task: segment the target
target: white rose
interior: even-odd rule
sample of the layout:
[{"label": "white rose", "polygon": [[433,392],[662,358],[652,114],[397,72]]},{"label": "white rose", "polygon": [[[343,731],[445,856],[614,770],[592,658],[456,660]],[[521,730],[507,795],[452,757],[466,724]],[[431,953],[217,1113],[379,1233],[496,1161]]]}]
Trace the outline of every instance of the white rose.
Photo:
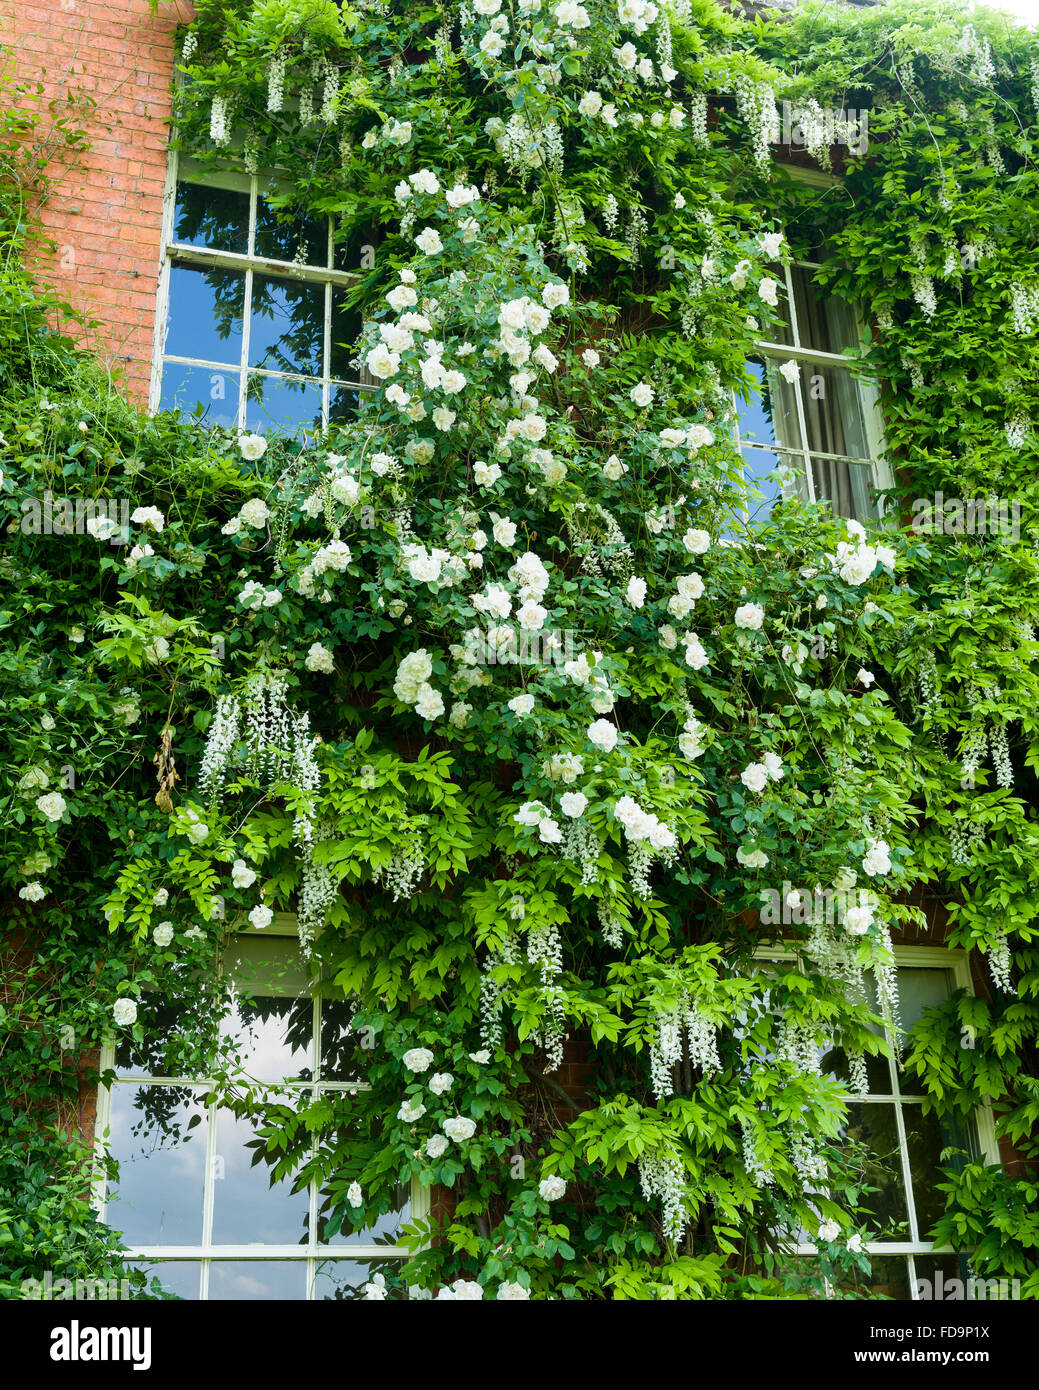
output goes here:
[{"label": "white rose", "polygon": [[425,1072],[432,1064],[434,1060],[434,1054],[428,1049],[419,1047],[409,1050],[403,1054],[401,1061],[406,1068],[415,1073]]},{"label": "white rose", "polygon": [[772,752],[766,752],[762,757],[761,763],[764,767],[770,780],[780,781],[784,774],[784,769],[782,761],[776,753]]},{"label": "white rose", "polygon": [[631,400],[637,405],[644,408],[650,406],[655,398],[655,394],[652,388],[646,383],[640,382],[630,390],[629,395]]},{"label": "white rose", "polygon": [[709,535],[707,531],[690,528],[683,536],[683,545],[691,554],[705,554],[711,544]]},{"label": "white rose", "polygon": [[867,689],[874,683],[876,679],[875,675],[864,668],[860,667],[856,676],[856,680]]},{"label": "white rose", "polygon": [[757,793],[762,791],[769,780],[766,767],[761,763],[752,763],[747,766],[740,775],[740,779],[749,790]]},{"label": "white rose", "polygon": [[158,947],[164,948],[172,942],[174,935],[174,928],[172,923],[167,920],[158,924],[153,931],[153,940]]},{"label": "white rose", "polygon": [[734,622],[737,627],[746,630],[759,630],[762,626],[764,619],[764,608],[760,605],[751,603],[740,606],[734,613]]},{"label": "white rose", "polygon": [[369,370],[377,377],[384,380],[397,374],[400,368],[400,354],[389,349],[385,343],[379,343],[366,354],[365,360]]},{"label": "white rose", "polygon": [[566,1190],[566,1182],[558,1176],[554,1175],[541,1180],[539,1184],[539,1194],[545,1201],[554,1201],[564,1197]]},{"label": "white rose", "polygon": [[443,1134],[436,1134],[429,1138],[426,1143],[425,1148],[427,1156],[432,1159],[438,1159],[448,1150],[448,1141]]},{"label": "white rose", "polygon": [[758,288],[758,295],[763,302],[775,308],[778,303],[777,292],[778,286],[776,280],[770,277],[763,277],[759,283]]},{"label": "white rose", "polygon": [[130,1026],[137,1021],[137,1005],[133,1000],[124,997],[116,1000],[113,1006],[112,1012],[115,1023],[120,1026]]},{"label": "white rose", "polygon": [[533,696],[529,694],[521,694],[508,701],[506,706],[518,717],[523,717],[529,714],[533,711],[535,704],[535,700]]},{"label": "white rose", "polygon": [[428,1084],[431,1091],[436,1095],[440,1095],[444,1094],[450,1090],[454,1083],[454,1077],[449,1073],[435,1073],[430,1079]]},{"label": "white rose", "polygon": [[423,719],[431,721],[439,718],[444,714],[445,704],[442,695],[429,684],[424,684],[419,691],[415,704],[415,710]]},{"label": "white rose", "polygon": [[257,874],[242,858],[235,860],[232,866],[232,884],[238,888],[248,888],[256,881]]},{"label": "white rose", "polygon": [[850,908],[845,912],[844,923],[845,929],[852,935],[864,935],[873,923],[874,918],[873,909],[868,905],[858,905]]},{"label": "white rose", "polygon": [[600,719],[591,724],[586,732],[590,742],[599,747],[606,753],[612,752],[617,745],[618,739],[618,733],[615,725],[604,719]]},{"label": "white rose", "polygon": [[248,915],[248,919],[255,929],[261,930],[266,928],[273,919],[273,913],[271,909],[263,905],[257,905]]},{"label": "white rose", "polygon": [[305,661],[306,669],[316,672],[330,673],[334,668],[333,653],[320,643],[313,643],[309,649]]},{"label": "white rose", "polygon": [[581,818],[588,804],[588,797],[582,792],[568,792],[561,795],[560,802],[561,808],[564,814],[570,818]]},{"label": "white rose", "polygon": [[47,820],[54,822],[60,821],[67,808],[67,804],[62,796],[56,792],[52,792],[39,797],[36,801],[36,807]]},{"label": "white rose", "polygon": [[461,1143],[467,1141],[475,1134],[476,1128],[474,1121],[466,1117],[455,1116],[446,1120],[443,1125],[443,1130],[447,1137],[457,1143]]},{"label": "white rose", "polygon": [[645,602],[647,589],[647,585],[644,579],[633,576],[629,580],[626,590],[626,599],[630,606],[636,610],[642,608]]},{"label": "white rose", "polygon": [[542,297],[545,306],[551,310],[570,303],[570,291],[566,284],[551,282],[543,286]]},{"label": "white rose", "polygon": [[347,1200],[352,1207],[357,1208],[363,1205],[363,1192],[358,1182],[352,1182],[347,1190]]},{"label": "white rose", "polygon": [[443,244],[438,232],[433,227],[427,227],[415,237],[415,245],[427,255],[435,255],[443,250]]},{"label": "white rose", "polygon": [[267,448],[267,441],[263,436],[253,433],[248,433],[239,437],[239,449],[244,460],[255,461],[262,458]]}]

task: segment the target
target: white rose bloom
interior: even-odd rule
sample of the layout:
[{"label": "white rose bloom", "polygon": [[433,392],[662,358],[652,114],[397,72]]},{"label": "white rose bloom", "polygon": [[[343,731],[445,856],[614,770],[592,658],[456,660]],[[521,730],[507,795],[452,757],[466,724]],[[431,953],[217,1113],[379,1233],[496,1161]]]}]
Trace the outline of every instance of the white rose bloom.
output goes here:
[{"label": "white rose bloom", "polygon": [[[360,495],[360,485],[357,479],[350,473],[342,473],[334,477],[331,482],[330,489],[334,500],[350,506],[355,505]],[[376,458],[383,459],[386,455],[375,455],[372,460],[372,471],[376,471]]]},{"label": "white rose bloom", "polygon": [[473,469],[474,479],[477,485],[483,488],[492,486],[499,480],[502,475],[500,466],[496,464],[488,464],[484,462],[476,462]]},{"label": "white rose bloom", "polygon": [[377,377],[384,380],[397,374],[400,368],[400,353],[391,351],[384,343],[379,343],[366,354],[365,360],[369,370]]},{"label": "white rose bloom", "polygon": [[41,901],[46,895],[46,891],[39,881],[31,881],[23,886],[19,891],[19,898],[26,901],[33,902]]},{"label": "white rose bloom", "polygon": [[68,807],[64,799],[58,792],[52,792],[38,798],[35,803],[37,808],[46,819],[52,822],[60,821]]},{"label": "white rose bloom", "polygon": [[611,481],[619,481],[627,471],[627,465],[623,464],[617,455],[611,455],[604,464],[602,470],[604,476]]},{"label": "white rose bloom", "polygon": [[262,458],[267,448],[267,441],[263,436],[253,433],[248,433],[239,437],[239,449],[244,460],[255,461]]},{"label": "white rose bloom", "polygon": [[174,928],[172,923],[167,920],[158,924],[153,931],[153,940],[158,947],[163,948],[171,944],[174,936]]},{"label": "white rose bloom", "polygon": [[242,858],[235,860],[232,866],[232,883],[235,888],[248,888],[256,881],[257,874]]},{"label": "white rose bloom", "polygon": [[437,1095],[441,1095],[445,1094],[450,1090],[454,1083],[454,1077],[449,1073],[435,1073],[429,1080],[429,1087],[432,1092]]},{"label": "white rose bloom", "polygon": [[678,639],[677,632],[671,625],[665,624],[658,629],[660,644],[665,650],[673,650],[677,647]]},{"label": "white rose bloom", "polygon": [[157,532],[161,533],[164,527],[164,517],[162,512],[154,507],[137,507],[131,515],[131,521],[137,524],[150,526]]},{"label": "white rose bloom", "polygon": [[737,265],[729,278],[731,285],[738,290],[742,290],[746,285],[748,273],[751,267],[751,262],[748,260],[741,260]]},{"label": "white rose bloom", "polygon": [[693,670],[703,670],[709,663],[709,658],[697,635],[692,633],[686,633],[682,639],[685,649],[685,662]]},{"label": "white rose bloom", "polygon": [[784,767],[781,758],[775,752],[767,752],[762,757],[761,762],[765,769],[770,780],[776,781],[781,780],[784,775]]},{"label": "white rose bloom", "polygon": [[137,1004],[131,999],[123,997],[115,1001],[112,1011],[115,1023],[120,1026],[130,1026],[137,1021]]},{"label": "white rose bloom", "polygon": [[856,676],[856,681],[867,689],[874,683],[876,679],[875,675],[864,668],[860,667]]},{"label": "white rose bloom", "polygon": [[885,546],[877,546],[876,551],[877,559],[881,565],[890,570],[894,570],[896,562],[896,552],[893,547]]},{"label": "white rose bloom", "polygon": [[433,227],[427,227],[415,237],[415,245],[427,255],[435,255],[443,250],[443,244],[439,234]]},{"label": "white rose bloom", "polygon": [[169,894],[168,890],[164,888],[160,888],[154,894],[152,899],[154,906],[163,906],[167,904],[169,899]]},{"label": "white rose bloom", "polygon": [[475,1134],[476,1128],[474,1121],[466,1117],[455,1116],[446,1120],[443,1125],[443,1130],[449,1139],[457,1143],[461,1143],[467,1141]]},{"label": "white rose bloom", "polygon": [[850,1236],[846,1244],[846,1248],[850,1253],[857,1254],[863,1253],[862,1236],[857,1232]]},{"label": "white rose bloom", "polygon": [[764,233],[759,236],[759,244],[766,258],[774,261],[780,254],[785,235],[781,232]]},{"label": "white rose bloom", "polygon": [[[434,195],[440,190],[440,182],[436,175],[429,170],[423,169],[409,176],[409,180],[413,188],[418,192]],[[401,274],[402,280],[410,276],[409,284],[414,282],[414,272],[406,271]]]},{"label": "white rose bloom", "polygon": [[705,531],[691,528],[683,535],[683,544],[687,551],[694,554],[704,554],[709,548],[711,543],[709,533]]},{"label": "white rose bloom", "polygon": [[562,794],[560,801],[561,809],[567,817],[575,819],[582,816],[588,804],[588,797],[582,792],[568,792]]},{"label": "white rose bloom", "polygon": [[520,422],[520,431],[525,439],[531,442],[539,442],[544,436],[547,430],[547,421],[539,415],[533,414],[524,417]]},{"label": "white rose bloom", "polygon": [[626,42],[620,49],[614,49],[614,56],[619,66],[625,70],[634,70],[638,61],[638,54],[634,45],[630,42]]},{"label": "white rose bloom", "polygon": [[768,864],[769,860],[767,855],[759,849],[747,850],[741,845],[736,852],[737,861],[746,868],[763,868]]},{"label": "white rose bloom", "polygon": [[421,1073],[427,1071],[434,1061],[434,1054],[428,1049],[419,1047],[409,1050],[403,1054],[401,1061],[406,1068],[414,1073]]},{"label": "white rose bloom", "polygon": [[478,1065],[487,1065],[491,1059],[491,1052],[485,1048],[469,1054],[469,1059]]},{"label": "white rose bloom", "polygon": [[535,705],[535,701],[533,696],[529,694],[521,694],[508,701],[506,706],[518,717],[523,717],[529,714],[533,711]]},{"label": "white rose bloom", "polygon": [[834,1220],[827,1220],[818,1228],[818,1241],[825,1243],[831,1243],[837,1240],[840,1235],[840,1227]]},{"label": "white rose bloom", "polygon": [[566,1182],[560,1177],[554,1175],[541,1180],[539,1184],[539,1194],[545,1201],[554,1201],[564,1197],[566,1190]]},{"label": "white rose bloom", "polygon": [[629,395],[631,400],[638,406],[645,408],[651,405],[655,397],[653,389],[646,382],[640,382],[630,390]]},{"label": "white rose bloom", "polygon": [[800,365],[796,360],[790,359],[780,365],[779,370],[785,381],[792,384],[800,377]]},{"label": "white rose bloom", "polygon": [[594,117],[601,110],[603,103],[602,97],[599,92],[592,90],[585,93],[578,105],[578,110],[581,115]]},{"label": "white rose bloom", "polygon": [[435,426],[440,430],[445,431],[449,430],[454,423],[457,417],[456,413],[442,406],[435,409],[432,416]]},{"label": "white rose bloom", "polygon": [[559,844],[562,839],[562,831],[557,822],[550,816],[545,816],[539,822],[537,827],[539,838],[543,844]]},{"label": "white rose bloom", "polygon": [[860,585],[870,578],[877,564],[877,552],[870,546],[860,546],[857,550],[851,553],[840,566],[839,572],[840,578],[850,585]]},{"label": "white rose bloom", "polygon": [[763,763],[751,763],[740,775],[740,779],[749,790],[757,793],[762,791],[769,780],[767,769]]},{"label": "white rose bloom", "polygon": [[483,1286],[475,1281],[457,1279],[452,1286],[455,1301],[478,1301],[483,1299],[484,1295]]},{"label": "white rose bloom", "polygon": [[439,718],[444,714],[445,704],[442,695],[429,684],[424,684],[419,691],[415,704],[415,710],[423,719],[431,721]]},{"label": "white rose bloom", "polygon": [[386,300],[395,311],[399,313],[406,308],[417,304],[417,296],[415,292],[410,286],[401,284],[397,286],[386,295]]},{"label": "white rose bloom", "polygon": [[519,1283],[506,1281],[500,1285],[496,1297],[497,1301],[530,1301],[530,1296],[529,1290]]},{"label": "white rose bloom", "polygon": [[759,630],[762,626],[764,619],[764,608],[760,605],[751,603],[740,606],[734,613],[734,622],[737,627],[746,630]]},{"label": "white rose bloom", "polygon": [[543,287],[542,298],[545,305],[551,310],[570,303],[570,292],[566,284],[550,282]]},{"label": "white rose bloom", "polygon": [[464,374],[456,370],[452,370],[444,373],[441,383],[441,389],[447,394],[456,394],[462,390],[467,383],[467,379]]},{"label": "white rose bloom", "polygon": [[604,719],[600,719],[591,724],[587,731],[588,740],[607,753],[613,752],[618,743],[618,733],[615,725]]},{"label": "white rose bloom", "polygon": [[846,911],[844,919],[844,927],[851,935],[863,935],[868,931],[874,920],[873,909],[868,905],[856,905]]},{"label": "white rose bloom", "polygon": [[363,1192],[358,1182],[352,1182],[347,1190],[347,1200],[352,1207],[357,1208],[363,1205]]},{"label": "white rose bloom", "polygon": [[525,826],[535,826],[539,824],[543,817],[548,814],[547,809],[540,801],[526,802],[521,806],[520,811],[514,816],[514,820],[518,823]]},{"label": "white rose bloom", "polygon": [[456,701],[452,706],[449,716],[449,722],[453,727],[460,728],[465,728],[474,706],[464,701]]},{"label": "white rose bloom", "polygon": [[516,612],[516,619],[522,629],[526,631],[538,631],[543,627],[548,614],[545,608],[532,599],[527,599]]},{"label": "white rose bloom", "polygon": [[686,444],[695,451],[702,447],[711,446],[714,442],[715,436],[709,428],[700,424],[693,424],[686,430]]},{"label": "white rose bloom", "polygon": [[592,349],[586,349],[581,354],[581,358],[585,366],[590,369],[594,369],[600,365],[600,356],[598,352]]},{"label": "white rose bloom", "polygon": [[848,891],[855,887],[857,880],[857,872],[852,868],[845,866],[838,871],[834,878],[834,887],[842,891]]},{"label": "white rose bloom", "polygon": [[436,1134],[427,1140],[425,1147],[426,1154],[429,1158],[436,1159],[440,1158],[448,1149],[448,1141],[443,1134]]},{"label": "white rose bloom", "polygon": [[679,594],[684,598],[695,602],[704,594],[704,583],[702,577],[699,573],[693,572],[678,578],[676,587]]},{"label": "white rose bloom", "polygon": [[334,668],[334,661],[332,652],[320,643],[313,643],[310,648],[305,659],[306,669],[314,672],[331,673]]},{"label": "white rose bloom", "polygon": [[645,579],[633,576],[629,580],[626,591],[626,600],[633,609],[641,609],[645,603],[647,588]]},{"label": "white rose bloom", "polygon": [[778,287],[776,280],[770,277],[763,277],[759,283],[758,288],[758,295],[763,302],[775,308],[778,303],[777,291]]},{"label": "white rose bloom", "polygon": [[431,659],[424,648],[405,656],[399,665],[393,688],[398,699],[404,704],[414,704],[418,697],[420,689],[426,684],[433,668]]},{"label": "white rose bloom", "polygon": [[493,57],[499,56],[505,47],[505,42],[501,34],[494,30],[489,30],[482,38],[479,46],[481,51]]},{"label": "white rose bloom", "polygon": [[267,927],[273,919],[273,913],[271,909],[263,905],[257,905],[248,915],[248,919],[255,929],[261,930]]},{"label": "white rose bloom", "polygon": [[528,331],[536,335],[545,332],[551,320],[549,311],[541,305],[533,302],[528,305],[526,313],[526,324]]},{"label": "white rose bloom", "polygon": [[889,874],[892,869],[889,848],[884,840],[870,840],[868,850],[862,861],[863,871],[868,874],[882,876]]},{"label": "white rose bloom", "polygon": [[821,594],[817,597],[815,606],[817,610],[822,610],[826,608],[828,602],[826,594]]},{"label": "white rose bloom", "polygon": [[493,523],[492,532],[495,542],[500,545],[511,548],[515,543],[517,527],[510,519],[503,517],[496,517]]}]

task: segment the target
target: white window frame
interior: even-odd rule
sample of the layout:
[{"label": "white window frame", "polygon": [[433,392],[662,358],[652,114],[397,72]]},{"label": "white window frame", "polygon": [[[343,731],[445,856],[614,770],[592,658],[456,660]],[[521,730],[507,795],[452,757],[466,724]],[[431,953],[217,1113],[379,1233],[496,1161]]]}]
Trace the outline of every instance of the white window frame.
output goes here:
[{"label": "white window frame", "polygon": [[[328,429],[331,393],[340,386],[356,392],[373,389],[374,384],[359,367],[355,378],[345,379],[331,376],[332,297],[335,290],[346,290],[357,284],[358,274],[334,268],[334,220],[328,216],[327,264],[324,268],[255,255],[257,200],[262,189],[271,187],[271,176],[232,168],[218,173],[182,157],[176,148],[168,156],[163,202],[160,263],[148,406],[153,413],[160,409],[165,365],[193,367],[213,373],[236,373],[239,377],[236,428],[244,429],[249,375],[321,386],[322,432]],[[172,271],[177,264],[196,268],[234,271],[244,273],[243,335],[238,364],[165,353],[170,306]],[[253,277],[257,274],[324,286],[324,309],[321,375],[285,372],[249,366],[251,311]],[[178,182],[185,179],[210,187],[234,189],[249,194],[248,246],[244,254],[187,245],[174,240]]]},{"label": "white window frame", "polygon": [[[210,1269],[213,1262],[250,1261],[262,1262],[287,1261],[306,1265],[305,1301],[313,1301],[317,1269],[321,1264],[395,1260],[402,1263],[414,1253],[403,1245],[380,1245],[360,1242],[323,1244],[316,1241],[319,1196],[317,1179],[309,1183],[309,1243],[288,1245],[261,1244],[211,1244],[216,1175],[216,1103],[206,1106],[206,1146],[203,1179],[202,1242],[196,1245],[135,1245],[127,1247],[126,1259],[139,1263],[169,1262],[201,1265],[198,1301],[209,1301]],[[98,1085],[94,1140],[99,1172],[93,1187],[93,1204],[100,1220],[105,1221],[108,1199],[107,1184],[103,1172],[103,1156],[107,1154],[113,1087],[123,1085],[189,1086],[201,1092],[208,1083],[196,1077],[154,1077],[144,1072],[120,1076],[110,1086]],[[288,1083],[276,1082],[256,1083],[275,1092],[354,1092],[371,1090],[365,1081],[325,1081]],[[263,932],[244,925],[236,934],[241,937],[292,938],[298,936],[295,915],[280,912]],[[431,1205],[430,1188],[413,1178],[410,1187],[410,1222],[428,1219]],[[100,1072],[114,1068],[116,1049],[114,1038],[108,1037],[101,1045]],[[320,1065],[319,998],[315,992],[312,996],[314,1036],[318,1039],[316,1063]]]},{"label": "white window frame", "polygon": [[[894,476],[885,453],[885,431],[878,390],[874,383],[860,377],[856,380],[870,455],[869,459],[855,459],[847,455],[835,455],[811,450],[800,383],[794,383],[801,448],[741,438],[739,428],[739,398],[733,390],[735,440],[742,459],[745,449],[774,454],[781,464],[786,463],[803,478],[807,500],[817,502],[811,458],[871,468],[871,494],[894,486]],[[794,360],[807,366],[822,366],[850,372],[855,358],[801,346],[793,289],[792,266],[815,272],[821,263],[805,260],[797,260],[781,266],[790,318],[791,344],[763,338],[755,340],[755,348],[767,360],[775,362]],[[840,181],[833,176],[796,166],[782,165],[783,170],[796,181],[815,188],[839,187]],[[859,314],[857,305],[849,303],[860,344],[867,336],[867,328]],[[796,495],[796,486],[789,482],[783,489],[784,500]],[[878,516],[883,514],[881,499],[876,498]]]},{"label": "white window frame", "polygon": [[[921,1102],[922,1093],[907,1094],[900,1089],[896,1062],[892,1057],[887,1059],[891,1088],[889,1092],[849,1093],[844,1097],[848,1103],[889,1104],[894,1107],[899,1145],[899,1152],[910,1233],[909,1241],[874,1241],[863,1244],[863,1251],[871,1257],[903,1257],[906,1261],[911,1301],[918,1301],[914,1257],[961,1253],[946,1245],[936,1245],[920,1239],[902,1106]],[[894,952],[896,968],[938,968],[951,971],[953,978],[952,990],[962,989],[972,996],[975,992],[966,952],[942,947],[896,946]],[[988,1164],[1001,1163],[991,1106],[985,1101],[971,1113],[975,1128],[978,1161]],[[798,952],[782,946],[755,951],[754,961],[800,964]],[[798,1256],[817,1256],[818,1248],[814,1242],[791,1242],[785,1248],[786,1253]]]}]

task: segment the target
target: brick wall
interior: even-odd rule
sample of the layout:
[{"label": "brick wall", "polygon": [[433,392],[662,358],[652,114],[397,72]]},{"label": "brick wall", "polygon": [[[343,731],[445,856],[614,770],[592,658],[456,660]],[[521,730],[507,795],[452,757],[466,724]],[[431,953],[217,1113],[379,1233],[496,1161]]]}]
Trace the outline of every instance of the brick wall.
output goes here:
[{"label": "brick wall", "polygon": [[61,177],[42,215],[45,227],[57,251],[38,250],[33,268],[73,306],[99,322],[97,328],[82,335],[107,363],[123,371],[128,392],[146,402],[154,331],[175,29],[191,17],[190,0],[160,3],[153,14],[147,0],[0,0],[0,44],[13,52],[13,75],[20,80],[44,80],[46,100],[73,88],[91,96],[98,104],[90,125],[91,147],[80,159],[78,168]]}]

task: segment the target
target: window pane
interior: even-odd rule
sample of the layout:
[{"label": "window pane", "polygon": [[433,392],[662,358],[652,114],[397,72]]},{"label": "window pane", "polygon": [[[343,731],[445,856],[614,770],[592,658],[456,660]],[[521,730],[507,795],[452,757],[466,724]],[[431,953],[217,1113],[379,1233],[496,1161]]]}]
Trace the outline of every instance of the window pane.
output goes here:
[{"label": "window pane", "polygon": [[329,422],[348,422],[357,416],[362,393],[359,389],[350,387],[333,385],[330,393]]},{"label": "window pane", "polygon": [[200,422],[207,427],[233,428],[237,421],[239,403],[240,377],[238,372],[188,366],[184,364],[165,362],[163,370],[160,410],[175,409],[190,417],[198,405],[204,407]]},{"label": "window pane", "polygon": [[848,1106],[847,1118],[841,1133],[843,1138],[867,1149],[860,1159],[859,1177],[863,1187],[876,1190],[861,1193],[860,1202],[867,1214],[870,1240],[908,1240],[908,1215],[902,1173],[894,1104],[854,1103]]},{"label": "window pane", "polygon": [[244,274],[236,271],[206,270],[175,264],[170,271],[169,304],[164,351],[167,355],[188,357],[239,367],[241,358],[244,310]]},{"label": "window pane", "polygon": [[941,1150],[953,1142],[953,1136],[944,1132],[940,1119],[933,1111],[925,1116],[921,1104],[905,1104],[903,1108],[903,1119],[906,1132],[912,1185],[920,1240],[930,1240],[934,1224],[944,1212],[946,1196],[937,1189],[937,1183],[942,1180],[939,1172]]},{"label": "window pane", "polygon": [[310,998],[288,999],[281,997],[257,996],[237,998],[221,1026],[221,1033],[235,1042],[244,1070],[252,1079],[276,1082],[289,1079],[312,1080],[313,1007]]},{"label": "window pane", "polygon": [[771,451],[745,447],[741,450],[745,477],[753,486],[754,491],[748,491],[747,500],[748,513],[752,519],[762,520],[768,516],[773,506],[783,495],[781,480],[776,474],[777,469],[793,467],[786,459],[781,463],[779,456]]},{"label": "window pane", "polygon": [[318,383],[287,380],[250,372],[248,383],[246,409],[246,429],[265,434],[276,428],[294,436],[302,430],[317,432],[322,428],[322,388]]},{"label": "window pane", "polygon": [[291,212],[277,212],[262,193],[257,199],[256,228],[254,248],[255,255],[286,261],[299,261],[315,267],[327,268],[329,224],[326,218],[310,218]]},{"label": "window pane", "polygon": [[748,401],[737,397],[736,406],[740,441],[764,444],[773,444],[777,442],[774,428],[770,385],[766,377],[763,361],[753,360],[747,363],[747,371],[756,384]]},{"label": "window pane", "polygon": [[[871,1056],[866,1054],[865,1061],[870,1094],[890,1094],[892,1085],[888,1059],[882,1056]],[[824,1075],[850,1085],[850,1072],[846,1053],[842,1047],[833,1047],[821,1056],[820,1063]]]},{"label": "window pane", "polygon": [[872,1271],[868,1275],[858,1272],[846,1282],[842,1280],[838,1287],[843,1292],[856,1292],[861,1298],[885,1298],[909,1302],[912,1296],[909,1283],[908,1260],[904,1257],[874,1255],[869,1256]]},{"label": "window pane", "polygon": [[117,1084],[112,1087],[110,1134],[111,1153],[119,1161],[119,1181],[108,1203],[106,1221],[122,1233],[128,1245],[177,1245],[201,1243],[202,1231],[203,1183],[207,1123],[200,1092],[181,1087]]},{"label": "window pane", "polygon": [[872,495],[872,467],[868,465],[839,460],[822,459],[813,457],[811,461],[816,500],[829,502],[838,515],[863,521],[876,518],[876,507]]},{"label": "window pane", "polygon": [[192,245],[245,255],[248,248],[249,193],[215,188],[195,183],[178,182],[172,240]]},{"label": "window pane", "polygon": [[116,1075],[181,1076],[205,1076],[211,1068],[197,1065],[198,1054],[193,1046],[188,1057],[183,1056],[178,1046],[185,1038],[190,1038],[194,1029],[204,1030],[210,1000],[204,996],[169,1001],[155,992],[143,991],[137,1003],[139,1020],[144,1028],[144,1039],[139,1045],[128,1031],[121,1032],[117,1040],[115,1058]]},{"label": "window pane", "polygon": [[364,1299],[364,1286],[372,1279],[373,1275],[381,1270],[387,1275],[387,1283],[392,1277],[392,1270],[387,1271],[386,1262],[337,1260],[318,1262],[315,1273],[314,1299],[322,1301],[352,1301]]},{"label": "window pane", "polygon": [[326,1231],[329,1214],[327,1193],[319,1193],[318,1243],[326,1244],[398,1244],[401,1229],[411,1218],[410,1196],[406,1187],[398,1186],[395,1192],[395,1209],[380,1216],[370,1228],[356,1228],[349,1226],[349,1217],[344,1221],[342,1231],[330,1237]]},{"label": "window pane", "polygon": [[871,457],[859,384],[848,370],[811,363],[802,363],[801,389],[809,447],[812,451],[864,459]]},{"label": "window pane", "polygon": [[926,968],[904,967],[898,970],[898,982],[902,1027],[906,1033],[919,1021],[925,1011],[947,1000],[952,992],[953,987],[952,972],[944,968]]},{"label": "window pane", "polygon": [[308,1192],[291,1192],[292,1178],[288,1177],[270,1186],[271,1162],[264,1157],[253,1166],[255,1154],[262,1143],[255,1134],[264,1121],[237,1116],[221,1108],[216,1115],[216,1164],[214,1172],[214,1207],[212,1240],[214,1244],[270,1244],[293,1245],[305,1240],[309,1205]]},{"label": "window pane", "polygon": [[333,295],[332,304],[330,362],[330,377],[346,381],[363,381],[362,369],[353,361],[356,355],[354,344],[361,333],[361,316],[357,310],[346,306],[344,295]]},{"label": "window pane", "polygon": [[325,291],[323,286],[302,283],[256,274],[253,279],[250,328],[249,365],[282,372],[306,375],[321,375],[323,368],[324,309]]},{"label": "window pane", "polygon": [[[944,1301],[947,1296],[953,1299],[967,1299],[967,1262],[965,1257],[950,1253],[941,1255],[914,1256],[917,1298],[926,1301]],[[959,1286],[953,1281],[959,1281]]]},{"label": "window pane", "polygon": [[305,1260],[284,1261],[243,1260],[239,1261],[212,1261],[209,1272],[209,1299],[219,1301],[230,1300],[253,1301],[260,1300],[303,1301],[306,1297],[307,1264]]},{"label": "window pane", "polygon": [[859,335],[854,309],[845,301],[825,293],[812,281],[813,271],[794,265],[791,271],[800,347],[839,354],[845,349],[858,349]]},{"label": "window pane", "polygon": [[352,1031],[351,1024],[353,1011],[345,1001],[323,1000],[321,1006],[321,1079],[344,1081],[353,1081],[363,1079],[367,1061],[373,1057],[373,1051],[362,1047],[362,1035]]},{"label": "window pane", "polygon": [[153,1277],[158,1279],[164,1290],[186,1300],[198,1300],[200,1296],[201,1261],[132,1261],[130,1266],[141,1271],[151,1280]]}]

